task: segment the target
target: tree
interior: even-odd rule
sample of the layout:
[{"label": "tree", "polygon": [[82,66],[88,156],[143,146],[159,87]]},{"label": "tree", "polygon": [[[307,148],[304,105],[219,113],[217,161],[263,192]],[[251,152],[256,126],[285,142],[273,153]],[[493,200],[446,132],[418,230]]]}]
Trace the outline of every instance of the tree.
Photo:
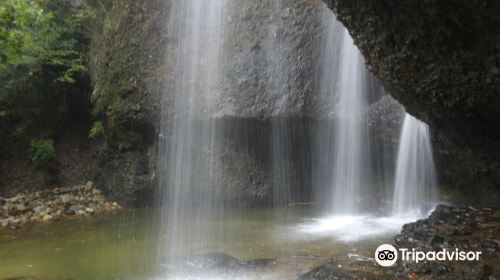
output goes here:
[{"label": "tree", "polygon": [[65,120],[69,104],[68,98],[74,98],[75,93],[81,93],[79,81],[86,78],[87,74],[86,63],[89,43],[84,28],[87,16],[85,6],[73,6],[70,0],[0,0],[0,82],[0,139],[3,149],[10,143],[20,143],[28,146],[31,138],[40,136],[44,137]]}]

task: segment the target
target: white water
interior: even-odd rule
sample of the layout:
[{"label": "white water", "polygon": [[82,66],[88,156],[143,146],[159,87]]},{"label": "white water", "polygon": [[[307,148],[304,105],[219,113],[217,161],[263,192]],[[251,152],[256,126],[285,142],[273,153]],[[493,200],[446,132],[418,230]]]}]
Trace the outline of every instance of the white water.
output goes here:
[{"label": "white water", "polygon": [[320,83],[320,96],[321,102],[325,102],[333,109],[323,114],[326,119],[316,134],[315,145],[315,170],[313,181],[319,193],[319,200],[325,200],[324,196],[328,197],[325,202],[330,213],[351,215],[361,212],[362,196],[369,179],[369,151],[368,122],[367,115],[370,84],[369,74],[364,64],[364,60],[361,54],[354,44],[348,32],[335,18],[326,7],[322,19],[325,37],[322,44]]},{"label": "white water", "polygon": [[[322,54],[323,64],[321,68],[320,91],[322,96],[331,96],[329,102],[338,108],[327,115],[336,119],[335,130],[328,124],[320,126],[322,131],[316,134],[317,163],[314,181],[315,187],[320,189],[320,196],[329,196],[329,215],[306,221],[292,228],[299,238],[317,239],[328,238],[345,242],[352,242],[400,232],[402,225],[427,216],[433,207],[432,202],[435,197],[436,180],[428,126],[408,115],[405,119],[399,146],[398,162],[395,177],[394,209],[381,209],[382,215],[364,214],[363,204],[370,200],[368,187],[374,187],[375,182],[370,178],[370,170],[377,169],[371,166],[367,111],[370,94],[377,94],[377,86],[373,87],[362,57],[346,29],[331,16],[326,15],[323,20],[327,31],[323,45],[326,52]],[[325,166],[334,168],[329,173]],[[388,185],[390,178],[381,183]],[[333,145],[333,152],[328,151]],[[333,156],[333,162],[328,158]]]},{"label": "white water", "polygon": [[398,216],[407,215],[410,213],[416,213],[421,215],[426,212],[434,206],[432,203],[436,201],[436,190],[437,186],[435,169],[428,125],[422,122],[410,115],[406,114],[401,134],[395,178],[394,189],[393,207],[392,214]]},{"label": "white water", "polygon": [[333,213],[358,213],[360,209],[358,195],[363,191],[364,181],[367,175],[368,147],[367,120],[366,115],[367,105],[367,92],[364,61],[359,51],[355,46],[347,30],[344,30],[339,64],[339,86],[338,91],[340,95],[339,106],[339,119],[336,130],[335,153],[333,191]]},{"label": "white water", "polygon": [[[321,239],[327,238],[347,242],[354,242],[399,233],[403,225],[428,216],[435,206],[437,194],[436,173],[432,153],[432,149],[428,125],[406,113],[400,138],[394,187],[394,194],[392,210],[388,216],[368,214],[360,214],[346,212],[339,214],[335,211],[330,215],[308,220],[292,228],[298,238]],[[348,175],[360,174],[354,172]],[[339,193],[337,188],[335,194]],[[357,190],[363,192],[362,188]]]},{"label": "white water", "polygon": [[[165,94],[174,100],[165,97],[162,103],[162,128],[159,151],[160,183],[164,209],[161,213],[161,229],[159,239],[158,257],[163,267],[178,255],[190,255],[195,253],[194,248],[210,246],[211,240],[219,232],[198,227],[194,231],[194,226],[221,218],[218,206],[219,196],[212,190],[217,183],[212,174],[217,162],[215,157],[217,153],[219,132],[214,121],[210,116],[221,93],[221,57],[223,49],[225,25],[224,10],[227,5],[225,0],[212,1],[200,0],[172,1],[169,26],[171,30],[169,35],[176,40],[177,44],[173,54],[167,54],[169,58],[168,63],[175,65],[172,93]],[[165,277],[172,276],[167,271]]]},{"label": "white water", "polygon": [[419,218],[418,216],[396,216],[380,217],[372,215],[332,215],[324,217],[310,220],[296,226],[294,230],[300,237],[313,239],[328,238],[345,242],[352,242],[382,236],[399,233],[403,225],[407,223],[412,222]]}]

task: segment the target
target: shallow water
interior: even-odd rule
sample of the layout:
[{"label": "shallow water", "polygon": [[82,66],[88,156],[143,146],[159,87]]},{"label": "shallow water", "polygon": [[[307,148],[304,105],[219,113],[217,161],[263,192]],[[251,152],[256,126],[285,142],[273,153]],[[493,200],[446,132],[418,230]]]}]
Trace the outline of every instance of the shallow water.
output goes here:
[{"label": "shallow water", "polygon": [[[157,223],[152,220],[153,214],[151,210],[126,210],[119,213],[93,218],[55,222],[48,224],[28,225],[16,230],[0,230],[0,279],[12,277],[27,276],[61,279],[158,279],[154,266],[155,246]],[[224,231],[234,233],[221,239],[210,240],[210,248],[191,245],[199,252],[223,252],[242,260],[248,260],[260,258],[278,258],[277,269],[254,275],[226,275],[215,272],[198,275],[181,275],[178,279],[293,279],[296,274],[301,273],[334,256],[345,256],[350,253],[368,255],[380,244],[391,240],[393,235],[400,230],[402,221],[387,220],[366,216],[362,218],[350,219],[346,217],[328,217],[318,220],[314,211],[303,207],[283,210],[252,210],[248,212],[237,212],[226,218],[224,224],[212,224],[208,222],[198,227],[221,227]],[[347,238],[351,233],[364,231],[367,233],[354,238]],[[290,217],[284,220],[275,217]],[[368,232],[371,227],[378,230]]]}]

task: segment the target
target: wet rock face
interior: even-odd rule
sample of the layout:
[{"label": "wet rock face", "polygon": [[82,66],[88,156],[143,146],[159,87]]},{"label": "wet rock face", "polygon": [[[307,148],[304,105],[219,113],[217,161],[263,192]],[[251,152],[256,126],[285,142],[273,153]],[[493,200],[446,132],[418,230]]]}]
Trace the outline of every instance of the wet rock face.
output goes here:
[{"label": "wet rock face", "polygon": [[92,155],[93,160],[88,168],[88,176],[101,186],[105,186],[103,193],[108,197],[118,201],[126,206],[137,206],[150,201],[156,186],[155,176],[156,146],[160,110],[159,101],[164,84],[169,84],[164,78],[170,68],[164,66],[163,46],[170,44],[166,31],[167,26],[169,1],[152,0],[148,1],[125,1],[108,0],[104,1],[87,1],[95,15],[95,21],[91,29],[91,45],[89,65],[93,88],[91,99],[97,113],[104,123],[106,138],[102,143],[94,144]]},{"label": "wet rock face", "polygon": [[104,195],[111,200],[120,202],[123,206],[130,207],[142,206],[151,202],[152,198],[155,194],[156,186],[156,147],[152,145],[123,151],[116,149],[105,143],[101,143],[94,148],[93,155],[93,162],[88,168],[88,176],[94,180],[98,186],[103,186],[102,190]]},{"label": "wet rock face", "polygon": [[231,20],[228,24],[228,38],[223,59],[225,61],[224,96],[219,107],[223,108],[219,114],[234,115],[242,117],[266,117],[279,115],[294,116],[305,116],[310,97],[315,91],[314,76],[318,62],[317,51],[321,33],[321,18],[322,6],[309,1],[283,0],[282,1],[241,1],[232,8]]},{"label": "wet rock face", "polygon": [[[497,25],[490,25],[481,32],[492,32],[480,40],[477,35],[466,30],[494,20],[487,16],[481,22],[475,15],[462,21],[463,1],[431,2],[416,5],[419,1],[390,1],[384,4],[379,1],[324,1],[335,8],[339,18],[349,28],[372,70],[398,100],[406,105],[409,112],[431,123],[435,131],[447,135],[438,151],[438,163],[447,185],[462,188],[478,185],[477,178],[482,178],[488,188],[495,188],[500,183],[500,165],[494,154],[500,150],[494,136],[498,131],[498,95],[493,94],[498,87],[498,75],[494,63],[485,58],[497,53],[486,47],[498,33],[493,32]],[[107,144],[96,152],[89,174],[99,185],[106,186],[105,193],[127,205],[135,205],[154,192],[156,185],[156,148],[160,125],[160,114],[164,114],[168,118],[172,117],[174,73],[173,65],[165,62],[178,51],[182,38],[175,38],[169,28],[171,1],[122,1],[106,0],[95,6],[98,18],[92,39],[91,70],[94,89],[92,99],[98,112],[105,121]],[[211,114],[217,118],[231,117],[235,126],[244,118],[249,122],[268,119],[279,115],[294,118],[320,117],[325,107],[332,105],[318,99],[316,69],[319,63],[322,6],[319,1],[306,1],[284,0],[281,8],[273,6],[273,1],[235,1],[227,20],[227,41],[224,46],[221,88],[223,97]],[[225,182],[250,200],[269,201],[272,189],[267,167],[261,159],[254,160],[245,153],[245,146],[232,145],[225,153],[226,161],[234,159],[242,164],[237,170],[240,175],[224,178]],[[400,130],[397,119],[401,113],[394,101],[378,96],[370,110],[370,130],[374,132],[376,138],[386,140],[372,150],[385,157],[376,160],[390,162]],[[463,145],[458,145],[451,150],[448,137],[454,142],[470,144],[471,151],[463,152]],[[479,159],[478,149],[487,147],[487,159]],[[473,10],[479,13],[492,8],[488,1],[485,5]],[[256,143],[263,143],[256,134],[247,136]],[[160,113],[160,98],[169,105]],[[384,131],[381,124],[389,124],[390,132]],[[449,164],[449,162],[461,163],[459,168]],[[472,7],[481,1],[468,1]],[[265,132],[267,123],[262,126],[258,129]],[[295,146],[307,147],[307,142]],[[416,32],[406,32],[406,27]],[[479,49],[484,57],[478,57]]]},{"label": "wet rock face", "polygon": [[382,177],[374,179],[383,182],[392,182],[395,171],[395,161],[397,158],[399,144],[405,113],[404,109],[395,99],[388,95],[385,95],[370,106],[368,113],[368,118],[370,134],[370,150],[372,154],[372,166],[379,168],[383,168],[383,171],[379,170],[373,171],[374,175]]},{"label": "wet rock face", "polygon": [[490,159],[486,158],[469,147],[465,147],[458,144],[442,132],[434,129],[432,132],[432,137],[434,156],[439,178],[439,184],[444,198],[449,202],[455,205],[461,205],[466,206],[471,205],[487,207],[498,207],[500,200],[500,190],[498,187],[500,184],[500,166]]},{"label": "wet rock face", "polygon": [[480,0],[441,1],[395,0],[386,1],[336,0],[324,0],[335,13],[337,17],[348,29],[352,35],[356,44],[361,50],[371,70],[394,97],[404,105],[410,113],[427,122],[435,129],[443,132],[457,143],[470,147],[474,152],[483,156],[492,164],[497,166],[500,159],[500,69],[499,61],[500,45],[500,2]]},{"label": "wet rock face", "polygon": [[[197,129],[190,144],[194,157],[190,168],[193,177],[197,175],[201,182],[211,182],[203,191],[215,192],[218,199],[227,206],[248,207],[273,205],[274,195],[278,189],[284,192],[289,191],[289,197],[292,202],[308,201],[311,193],[310,154],[310,132],[307,128],[309,120],[301,118],[270,118],[265,120],[242,118],[226,117],[217,120],[213,123],[195,122],[195,126],[202,127],[214,125],[218,138],[215,143],[206,143],[200,134],[205,132]],[[282,133],[281,138],[286,140],[279,143],[285,152],[277,154],[273,150],[276,144],[276,131]],[[165,174],[168,179],[169,171],[168,157],[160,160],[167,160],[165,164],[160,165],[157,174]],[[285,176],[276,176],[279,172],[283,172]],[[210,166],[210,172],[206,172],[208,166]],[[182,189],[188,189],[187,185]]]},{"label": "wet rock face", "polygon": [[163,60],[162,46],[167,42],[165,33],[168,5],[162,1],[119,1],[109,0],[97,3],[88,1],[96,15],[95,24],[92,29],[90,71],[94,90],[91,97],[97,111],[101,117],[105,120],[108,143],[112,146],[119,149],[126,149],[149,144],[156,139],[155,124],[158,120],[160,88],[167,69],[161,67]]},{"label": "wet rock face", "polygon": [[[107,140],[111,146],[121,149],[131,149],[156,142],[161,114],[170,120],[173,114],[175,74],[175,58],[182,50],[183,36],[175,34],[171,22],[178,19],[171,12],[171,1],[152,0],[139,2],[130,0],[124,1],[107,0],[92,6],[97,16],[92,38],[90,68],[94,88],[92,100],[97,110],[105,120]],[[221,80],[217,86],[221,89],[221,97],[216,100],[215,111],[207,111],[202,103],[193,114],[204,119],[208,116],[219,117],[265,118],[279,114],[293,116],[306,115],[307,98],[314,92],[314,78],[321,25],[321,14],[325,6],[309,1],[284,0],[278,6],[269,1],[240,1],[228,4],[228,14],[224,17],[225,35],[219,68]],[[162,102],[166,105],[161,113],[160,106]]]},{"label": "wet rock face", "polygon": [[[313,82],[320,25],[320,15],[320,6],[317,2],[285,0],[282,7],[274,7],[273,1],[236,1],[230,4],[230,15],[225,19],[228,39],[223,47],[220,84],[221,96],[213,111],[207,112],[203,106],[194,115],[201,115],[203,120],[211,116],[219,123],[226,123],[244,134],[250,144],[238,140],[232,141],[229,137],[240,139],[240,135],[230,135],[225,142],[226,147],[220,155],[220,174],[230,174],[220,180],[229,200],[241,201],[244,205],[267,204],[272,200],[272,185],[266,155],[270,146],[270,132],[270,118],[277,115],[284,115],[298,119],[306,115],[307,100],[312,94],[315,86]],[[93,34],[90,66],[94,89],[92,100],[99,114],[104,119],[107,142],[97,148],[88,174],[100,185],[109,187],[103,190],[107,196],[126,205],[149,203],[157,185],[157,147],[161,118],[168,122],[173,118],[175,64],[170,63],[180,50],[183,38],[176,36],[169,23],[176,15],[170,13],[171,1],[119,1],[109,0],[95,4],[94,8],[98,16]],[[292,130],[301,129],[301,121],[289,120]],[[242,131],[237,126],[245,123],[251,126],[248,131]],[[298,147],[307,142],[298,143],[299,136],[291,142]],[[249,154],[247,149],[249,144],[257,154]],[[293,180],[297,184],[302,183],[301,180]],[[162,101],[166,106],[160,109]]]}]

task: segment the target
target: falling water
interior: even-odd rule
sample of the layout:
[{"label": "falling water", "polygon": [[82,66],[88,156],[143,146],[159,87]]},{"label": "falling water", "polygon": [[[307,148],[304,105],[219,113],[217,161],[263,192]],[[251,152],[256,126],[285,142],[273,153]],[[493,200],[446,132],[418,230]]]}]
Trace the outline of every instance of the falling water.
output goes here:
[{"label": "falling water", "polygon": [[354,44],[352,39],[346,28],[338,22],[325,5],[322,15],[322,25],[324,33],[320,56],[321,65],[320,69],[318,110],[320,121],[315,136],[313,185],[314,183],[318,200],[326,204],[331,214],[356,214],[362,210],[360,206],[363,196],[368,192],[365,188],[370,181],[370,156],[367,112],[370,95],[379,93],[378,86],[373,86],[373,80],[366,68],[363,57]]},{"label": "falling water", "polygon": [[410,115],[406,114],[401,135],[394,186],[395,190],[393,201],[393,215],[420,214],[424,214],[429,211],[436,197],[436,175],[432,152],[428,125],[422,122]]},{"label": "falling water", "polygon": [[[159,256],[163,265],[171,265],[176,256],[195,254],[211,245],[210,240],[216,233],[201,226],[220,217],[217,207],[219,198],[215,189],[216,184],[213,173],[217,163],[214,155],[219,146],[219,130],[212,115],[215,105],[221,94],[221,56],[224,40],[224,11],[227,1],[183,0],[172,2],[169,36],[175,40],[176,46],[173,54],[168,54],[169,59],[168,63],[175,65],[174,73],[173,89],[164,95],[162,106],[162,128],[159,153],[160,181],[164,210],[161,214],[161,226]],[[173,100],[174,106],[169,107]]]},{"label": "falling water", "polygon": [[292,65],[286,65],[285,57],[280,53],[283,49],[280,44],[283,20],[281,19],[280,14],[283,8],[283,0],[273,0],[270,4],[270,16],[272,24],[268,28],[268,37],[266,39],[271,47],[266,52],[267,69],[270,73],[269,78],[266,84],[266,94],[271,95],[275,95],[275,116],[271,120],[271,160],[272,162],[271,167],[273,190],[273,205],[277,207],[282,207],[291,201],[291,191],[290,187],[291,181],[291,171],[292,167],[291,160],[290,128],[285,118],[281,117],[290,105],[291,93],[289,89]]},{"label": "falling water", "polygon": [[[230,0],[184,0],[172,2],[169,36],[172,52],[168,57],[168,62],[174,69],[171,88],[165,94],[162,103],[162,127],[159,150],[159,168],[162,204],[159,257],[162,264],[167,267],[167,278],[173,278],[171,272],[175,270],[175,260],[203,252],[211,252],[221,250],[213,241],[223,236],[238,240],[238,233],[224,228],[224,217],[231,210],[224,205],[221,186],[225,186],[221,179],[219,156],[224,148],[225,134],[232,128],[220,122],[221,102],[223,95],[228,61],[224,61],[228,29],[240,25],[225,26],[228,22],[237,21],[227,14]],[[370,156],[367,112],[372,80],[364,64],[363,58],[346,29],[329,12],[325,20],[325,44],[321,49],[327,51],[320,55],[322,60],[320,99],[326,99],[326,126],[319,126],[321,131],[317,149],[319,171],[314,181],[321,184],[320,188],[328,188],[328,211],[338,216],[330,224],[339,225],[339,221],[347,221],[349,225],[366,225],[372,217],[350,218],[361,212],[366,189],[370,184]],[[287,34],[281,31],[280,23],[269,27],[269,36],[259,43],[252,55],[258,56],[260,52],[265,52],[265,86],[257,89],[269,96],[270,135],[268,160],[272,161],[270,165],[275,206],[286,205],[291,199],[292,185],[297,177],[294,162],[297,157],[293,135],[300,134],[289,125],[287,118],[302,111],[305,101],[296,96],[294,90],[300,87],[295,74],[304,70],[292,62],[303,57],[278,48]],[[275,20],[290,18],[278,1],[270,15]],[[380,232],[380,223],[389,223],[383,219],[372,224],[373,231]],[[390,231],[400,224],[391,223]]]},{"label": "falling water", "polygon": [[368,150],[368,142],[366,110],[368,106],[367,102],[366,69],[363,59],[359,51],[355,46],[347,30],[344,30],[339,66],[339,86],[338,90],[340,95],[339,104],[339,117],[336,131],[334,173],[333,189],[334,187],[333,200],[333,209],[335,213],[355,213],[359,212],[359,207],[358,196],[362,189],[367,174]]},{"label": "falling water", "polygon": [[[378,165],[393,161],[392,153],[382,155],[371,152],[370,145],[396,150],[396,142],[384,143],[386,138],[377,136],[374,131],[369,130],[369,118],[370,102],[380,100],[384,93],[365,67],[363,58],[346,29],[330,13],[324,13],[323,18],[323,29],[326,30],[321,55],[322,66],[320,70],[318,111],[325,107],[319,116],[321,119],[315,131],[313,181],[317,194],[316,198],[320,201],[326,197],[329,210],[327,215],[312,219],[296,227],[298,234],[313,238],[333,237],[343,241],[353,241],[386,234],[398,232],[403,224],[414,220],[415,216],[385,216],[391,209],[383,209],[380,204],[383,194],[373,200],[375,192],[383,193],[393,176],[386,176],[387,167]],[[373,159],[374,155],[392,157],[388,160],[382,159]],[[380,120],[382,126],[389,125]],[[379,128],[384,133],[386,127]],[[396,111],[400,109],[395,103]],[[396,112],[395,117],[400,115]]]}]

